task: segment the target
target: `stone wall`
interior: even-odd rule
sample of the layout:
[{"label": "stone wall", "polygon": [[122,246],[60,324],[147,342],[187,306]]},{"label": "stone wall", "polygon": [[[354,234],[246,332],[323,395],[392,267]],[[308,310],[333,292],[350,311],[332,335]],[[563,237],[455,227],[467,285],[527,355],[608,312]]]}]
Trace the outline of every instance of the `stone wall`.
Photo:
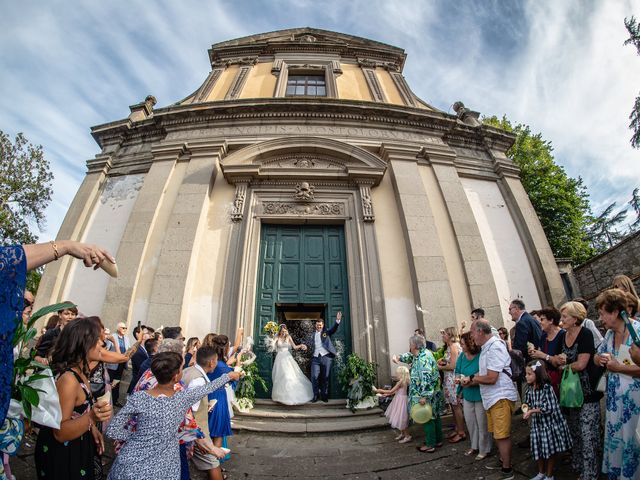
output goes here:
[{"label": "stone wall", "polygon": [[579,286],[581,295],[592,304],[600,292],[611,287],[614,276],[621,274],[629,276],[634,282],[636,289],[640,289],[640,230],[613,247],[574,269],[574,274]]}]

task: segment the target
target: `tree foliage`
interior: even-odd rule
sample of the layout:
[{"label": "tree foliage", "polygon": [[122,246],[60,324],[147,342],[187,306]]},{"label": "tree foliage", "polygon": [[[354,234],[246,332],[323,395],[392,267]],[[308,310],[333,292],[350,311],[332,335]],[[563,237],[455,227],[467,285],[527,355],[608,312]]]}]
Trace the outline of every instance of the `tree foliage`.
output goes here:
[{"label": "tree foliage", "polygon": [[[629,127],[633,132],[630,142],[634,148],[640,148],[640,95],[636,97],[633,108],[629,116],[630,122]],[[639,56],[640,54],[640,25],[632,15],[629,19],[625,18],[624,23],[627,30],[630,36],[624,43],[624,45],[633,45],[636,49]]]},{"label": "tree foliage", "polygon": [[562,167],[555,163],[552,146],[550,142],[543,139],[541,134],[533,134],[529,126],[521,124],[513,125],[504,116],[501,120],[495,116],[483,119],[483,123],[514,133],[517,139],[507,154],[521,170],[520,176],[523,186],[528,195],[544,229],[554,255],[558,257],[571,258],[574,263],[579,264],[593,256],[595,252],[586,234],[591,222],[590,208],[588,194],[581,178],[574,179],[568,176]]},{"label": "tree foliage", "polygon": [[600,215],[592,218],[591,225],[588,230],[588,237],[590,242],[597,252],[603,251],[611,247],[623,239],[625,234],[620,231],[620,227],[626,218],[627,210],[623,209],[617,212],[613,212],[616,206],[616,202],[612,202]]},{"label": "tree foliage", "polygon": [[50,202],[53,191],[51,184],[53,178],[48,161],[44,158],[42,146],[35,146],[29,142],[21,132],[17,134],[13,143],[4,132],[0,131],[0,244],[18,244],[33,243],[37,240],[37,236],[30,227],[35,224],[40,231],[45,227],[45,210]]},{"label": "tree foliage", "polygon": [[628,203],[632,208],[635,213],[636,217],[634,221],[630,226],[630,231],[633,232],[640,228],[640,187],[636,187],[633,191],[631,200]]}]

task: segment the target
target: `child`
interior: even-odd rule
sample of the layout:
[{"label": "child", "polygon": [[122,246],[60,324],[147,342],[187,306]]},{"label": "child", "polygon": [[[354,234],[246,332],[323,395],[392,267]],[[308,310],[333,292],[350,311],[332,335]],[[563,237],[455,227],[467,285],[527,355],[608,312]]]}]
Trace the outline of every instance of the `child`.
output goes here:
[{"label": "child", "polygon": [[398,380],[392,389],[388,390],[380,389],[375,389],[375,392],[387,396],[395,395],[392,401],[385,412],[385,416],[387,417],[392,428],[398,429],[400,433],[395,439],[402,443],[410,442],[412,438],[408,431],[408,401],[407,390],[410,380],[410,374],[409,369],[405,366],[398,366],[396,372]]},{"label": "child", "polygon": [[524,421],[531,418],[530,424],[531,434],[530,438],[532,454],[537,461],[539,473],[531,480],[554,480],[553,472],[556,455],[572,448],[570,432],[564,417],[561,413],[557,399],[550,383],[550,379],[543,362],[534,361],[527,364],[525,378],[530,387],[526,393],[525,402],[522,407]]},{"label": "child", "polygon": [[[229,381],[239,379],[241,373],[233,372],[223,375],[216,380],[191,390],[174,391],[174,385],[181,380],[184,360],[181,354],[173,352],[163,352],[155,355],[151,363],[151,370],[159,384],[150,390],[137,392],[129,396],[127,403],[111,421],[107,429],[107,436],[113,439],[127,440],[115,460],[109,475],[109,479],[130,479],[159,478],[175,480],[180,479],[180,456],[177,433],[180,424],[187,410],[204,396],[213,391],[223,387]],[[137,415],[137,428],[134,433],[124,427],[130,415]]]}]

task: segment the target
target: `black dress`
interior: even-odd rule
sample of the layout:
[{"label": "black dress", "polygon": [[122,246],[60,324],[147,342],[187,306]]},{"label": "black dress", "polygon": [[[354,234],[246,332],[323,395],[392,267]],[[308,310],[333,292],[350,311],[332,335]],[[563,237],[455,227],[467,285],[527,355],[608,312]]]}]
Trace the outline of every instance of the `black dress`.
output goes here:
[{"label": "black dress", "polygon": [[[53,429],[42,426],[40,430],[37,441],[34,455],[35,459],[37,478],[41,480],[45,479],[58,480],[96,480],[94,472],[95,442],[89,430],[78,438],[61,443],[56,440],[53,434]],[[84,383],[77,373],[69,369],[85,392],[85,403],[75,407],[71,418],[77,418],[83,415],[88,415],[93,404],[93,400],[88,386]]]},{"label": "black dress", "polygon": [[[89,379],[91,392],[94,399],[98,399],[106,393],[109,379],[106,367],[104,362],[98,362],[95,368],[90,373]],[[104,476],[102,461],[102,457],[96,449],[94,459],[94,480],[102,480]],[[103,430],[102,422],[96,422],[95,426],[101,433]]]}]

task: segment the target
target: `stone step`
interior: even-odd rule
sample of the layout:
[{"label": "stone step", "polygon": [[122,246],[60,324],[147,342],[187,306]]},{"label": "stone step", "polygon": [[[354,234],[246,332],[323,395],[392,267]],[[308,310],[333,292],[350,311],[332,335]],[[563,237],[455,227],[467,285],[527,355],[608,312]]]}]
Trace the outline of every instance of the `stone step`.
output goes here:
[{"label": "stone step", "polygon": [[342,399],[331,400],[327,403],[321,402],[290,406],[284,405],[265,399],[257,399],[255,403],[255,407],[248,412],[236,413],[232,421],[233,428],[238,431],[272,433],[298,434],[340,432],[369,430],[389,427],[386,419],[383,415],[382,409],[374,408],[353,412],[346,408],[346,400]]},{"label": "stone step", "polygon": [[378,415],[374,415],[334,418],[292,418],[284,419],[253,417],[242,416],[236,415],[232,420],[232,428],[237,431],[291,434],[326,433],[371,430],[388,428],[388,423],[386,418]]},{"label": "stone step", "polygon": [[325,403],[326,402],[319,401],[315,403],[311,403],[311,402],[299,405],[284,405],[269,399],[254,399],[254,406],[275,407],[285,407],[289,409],[299,409],[316,408],[319,406],[326,408],[346,408],[347,401],[344,399],[332,399]]},{"label": "stone step", "polygon": [[285,406],[268,406],[256,405],[253,409],[247,412],[236,413],[237,416],[244,418],[285,419],[308,419],[351,418],[365,416],[380,416],[383,412],[377,408],[373,408],[365,410],[356,410],[356,412],[352,412],[344,406],[337,408],[325,407],[321,406],[302,408],[297,408]]}]

